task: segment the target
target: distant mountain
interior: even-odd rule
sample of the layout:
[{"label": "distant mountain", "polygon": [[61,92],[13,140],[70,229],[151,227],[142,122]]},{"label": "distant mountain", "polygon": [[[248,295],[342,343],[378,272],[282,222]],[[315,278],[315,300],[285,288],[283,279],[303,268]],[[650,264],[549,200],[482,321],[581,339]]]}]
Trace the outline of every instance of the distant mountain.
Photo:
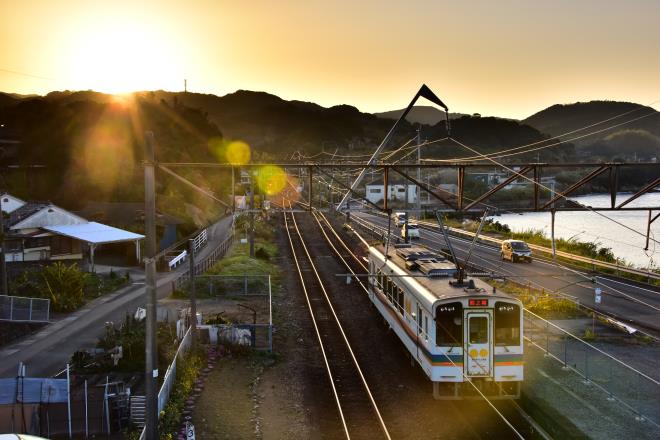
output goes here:
[{"label": "distant mountain", "polygon": [[[430,106],[414,106],[405,118],[411,123],[416,123],[430,125],[434,125],[441,121],[445,121],[445,112],[434,107]],[[397,110],[374,113],[377,117],[388,119],[397,120],[406,109]],[[450,113],[450,119],[456,119],[467,115],[458,113]]]},{"label": "distant mountain", "polygon": [[[342,105],[326,108],[310,102],[295,101],[286,101],[274,95],[263,92],[240,90],[223,96],[204,94],[156,91],[152,92],[142,92],[138,95],[171,103],[175,101],[202,111],[219,127],[228,138],[244,140],[253,147],[256,152],[275,156],[279,158],[298,150],[311,155],[323,151],[334,152],[334,150],[363,152],[370,151],[378,144],[391,126],[391,122],[367,113],[362,113],[354,107],[347,105]],[[402,141],[408,131],[412,132],[412,126],[406,123],[393,142]]]},{"label": "distant mountain", "polygon": [[[659,113],[652,108],[629,102],[603,101],[592,101],[569,104],[557,104],[547,108],[523,120],[522,122],[552,136],[556,136],[612,118],[612,120],[582,131],[567,135],[564,138],[576,137],[590,132],[599,130],[638,118],[645,115]],[[620,130],[643,130],[654,136],[660,136],[660,115],[654,115],[590,136],[575,141],[575,144],[581,146],[601,141]],[[624,113],[628,113],[620,117],[613,118]]]},{"label": "distant mountain", "polygon": [[18,102],[21,99],[16,97],[12,94],[0,92],[0,108],[3,107],[7,106],[12,105]]}]

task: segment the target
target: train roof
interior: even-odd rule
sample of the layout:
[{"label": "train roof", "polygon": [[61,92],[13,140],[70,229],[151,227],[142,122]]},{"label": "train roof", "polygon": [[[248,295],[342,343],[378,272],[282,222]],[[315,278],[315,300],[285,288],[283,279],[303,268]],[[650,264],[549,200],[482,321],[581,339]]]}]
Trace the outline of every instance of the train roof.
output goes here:
[{"label": "train roof", "polygon": [[[389,273],[397,276],[414,291],[419,292],[419,299],[427,303],[428,308],[432,308],[434,304],[467,297],[477,296],[519,301],[513,297],[501,291],[493,293],[493,288],[479,278],[469,278],[474,284],[474,289],[465,287],[455,287],[449,284],[449,281],[454,281],[454,275],[456,271],[456,266],[433,251],[418,245],[406,247],[397,247],[390,245],[388,249],[388,258],[387,265]],[[422,266],[416,267],[410,263],[411,255],[419,255],[420,261],[434,254],[439,258],[435,263],[436,268],[444,268],[444,274],[434,273],[427,274]],[[368,248],[371,254],[382,260],[385,250],[383,245],[379,244]]]}]

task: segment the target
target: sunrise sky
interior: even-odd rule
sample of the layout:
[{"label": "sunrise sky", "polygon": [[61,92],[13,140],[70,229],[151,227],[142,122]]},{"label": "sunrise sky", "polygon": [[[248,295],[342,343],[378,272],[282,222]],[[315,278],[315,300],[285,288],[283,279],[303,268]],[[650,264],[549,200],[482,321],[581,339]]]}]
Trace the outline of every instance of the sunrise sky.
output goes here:
[{"label": "sunrise sky", "polygon": [[551,1],[280,1],[162,0],[158,1],[36,0],[0,0],[0,91],[43,94],[53,90],[92,89],[109,92],[162,89],[181,90],[186,77],[191,91],[222,95],[239,89],[262,90],[290,99],[312,101],[326,106],[348,103],[370,113],[404,107],[422,83],[427,83],[444,101],[451,110],[523,118],[551,104],[597,99],[624,100],[647,104],[660,99],[660,1],[555,0]]}]

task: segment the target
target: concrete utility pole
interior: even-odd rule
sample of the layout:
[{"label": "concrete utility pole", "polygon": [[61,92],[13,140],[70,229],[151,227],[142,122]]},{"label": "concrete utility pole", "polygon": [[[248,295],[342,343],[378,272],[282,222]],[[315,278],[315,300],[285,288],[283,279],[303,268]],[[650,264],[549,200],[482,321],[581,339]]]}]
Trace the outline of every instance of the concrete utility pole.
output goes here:
[{"label": "concrete utility pole", "polygon": [[[421,125],[419,125],[417,131],[417,137],[416,141],[417,145],[417,181],[421,183],[421,169],[419,166],[421,163]],[[416,189],[416,205],[417,215],[418,221],[421,217],[421,189],[417,184]]]},{"label": "concrete utility pole", "polygon": [[146,253],[145,267],[146,283],[146,337],[145,346],[146,350],[145,369],[146,408],[145,421],[146,440],[158,440],[158,416],[157,379],[158,375],[156,330],[157,328],[156,267],[154,257],[157,251],[156,243],[155,186],[155,142],[153,132],[149,131],[145,133],[146,140],[146,150],[144,167],[145,171],[145,219]]},{"label": "concrete utility pole", "polygon": [[254,245],[254,216],[255,218],[254,211],[255,207],[254,206],[254,173],[250,179],[250,220],[249,243],[249,252],[250,258],[255,258]]},{"label": "concrete utility pole", "polygon": [[195,346],[197,341],[196,329],[197,323],[196,314],[196,297],[195,274],[195,250],[194,239],[189,239],[189,263],[190,285],[190,313],[191,319],[192,345]]},{"label": "concrete utility pole", "polygon": [[552,253],[553,261],[556,261],[556,252],[555,231],[555,212],[554,207],[551,211],[551,235]]},{"label": "concrete utility pole", "polygon": [[5,295],[9,295],[8,286],[7,274],[6,261],[6,257],[4,249],[4,214],[2,208],[2,199],[5,193],[3,192],[0,196],[0,255],[2,259],[0,266],[0,271],[2,294]]}]

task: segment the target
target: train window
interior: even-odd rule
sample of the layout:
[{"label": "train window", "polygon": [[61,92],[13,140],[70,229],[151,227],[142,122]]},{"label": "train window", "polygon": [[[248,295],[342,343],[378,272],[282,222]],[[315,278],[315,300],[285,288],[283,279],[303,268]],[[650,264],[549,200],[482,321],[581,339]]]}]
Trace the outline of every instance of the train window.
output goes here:
[{"label": "train window", "polygon": [[518,305],[499,301],[495,303],[494,314],[495,338],[495,345],[501,345],[516,346],[520,345],[520,309]]},{"label": "train window", "polygon": [[461,346],[463,339],[463,308],[461,302],[455,302],[439,305],[436,309],[436,346]]},{"label": "train window", "polygon": [[471,317],[469,321],[469,344],[483,344],[488,342],[488,318],[483,316],[478,316],[476,317]]},{"label": "train window", "polygon": [[424,315],[424,332],[425,340],[428,340],[428,316]]}]

